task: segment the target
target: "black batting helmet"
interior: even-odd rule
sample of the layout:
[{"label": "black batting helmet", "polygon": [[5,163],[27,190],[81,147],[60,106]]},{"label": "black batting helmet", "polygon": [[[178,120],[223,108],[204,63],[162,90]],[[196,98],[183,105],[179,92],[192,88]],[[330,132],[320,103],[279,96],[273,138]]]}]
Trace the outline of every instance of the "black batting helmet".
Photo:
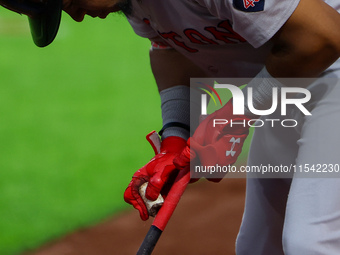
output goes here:
[{"label": "black batting helmet", "polygon": [[8,9],[18,13],[27,15],[33,40],[36,45],[40,47],[44,47],[50,44],[54,39],[57,34],[59,28],[61,16],[62,8],[62,0],[0,0],[0,5]]}]

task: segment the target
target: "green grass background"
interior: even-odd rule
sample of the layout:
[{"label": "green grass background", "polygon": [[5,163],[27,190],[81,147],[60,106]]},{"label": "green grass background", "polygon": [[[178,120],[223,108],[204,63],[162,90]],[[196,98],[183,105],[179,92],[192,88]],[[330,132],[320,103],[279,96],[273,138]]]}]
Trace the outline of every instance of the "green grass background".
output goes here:
[{"label": "green grass background", "polygon": [[29,32],[27,18],[0,8],[0,255],[19,254],[24,251],[38,247],[46,241],[59,237],[80,227],[92,225],[127,207],[123,200],[123,193],[134,172],[151,158],[153,153],[144,136],[153,129],[159,130],[161,126],[158,92],[150,69],[148,55],[149,41],[135,35],[124,17],[119,15],[111,15],[105,20],[87,18],[81,23],[76,23],[64,13],[59,33],[54,43],[46,48],[37,48],[33,43]]},{"label": "green grass background", "polygon": [[35,46],[30,36],[26,17],[18,15],[1,8],[0,13],[0,249],[0,255],[15,254],[36,247],[49,240],[60,236],[81,226],[93,224],[126,207],[122,196],[132,174],[152,156],[152,151],[144,138],[149,131],[161,128],[158,92],[150,70],[148,57],[149,41],[136,36],[123,16],[113,14],[105,20],[87,18],[83,23],[76,23],[64,13],[58,36],[52,45],[42,49]]}]

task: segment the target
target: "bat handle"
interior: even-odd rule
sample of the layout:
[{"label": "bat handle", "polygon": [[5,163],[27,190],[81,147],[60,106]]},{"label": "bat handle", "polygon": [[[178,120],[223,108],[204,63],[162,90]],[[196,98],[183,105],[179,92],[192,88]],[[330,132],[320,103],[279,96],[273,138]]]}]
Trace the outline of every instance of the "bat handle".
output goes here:
[{"label": "bat handle", "polygon": [[157,227],[152,225],[150,228],[137,253],[137,255],[150,255],[152,252],[155,246],[163,231],[158,228]]},{"label": "bat handle", "polygon": [[165,200],[163,205],[156,216],[154,221],[136,255],[150,255],[152,252],[157,242],[165,228],[179,201],[187,186],[190,180],[190,173],[189,169],[185,169],[180,171],[173,185],[170,190],[166,199]]}]

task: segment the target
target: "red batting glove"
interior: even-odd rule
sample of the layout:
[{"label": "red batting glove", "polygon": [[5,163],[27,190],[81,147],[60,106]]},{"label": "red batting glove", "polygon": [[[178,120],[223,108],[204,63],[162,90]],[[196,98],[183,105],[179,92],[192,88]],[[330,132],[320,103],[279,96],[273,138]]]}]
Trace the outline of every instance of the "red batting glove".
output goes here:
[{"label": "red batting glove", "polygon": [[[225,106],[211,114],[199,125],[194,134],[188,141],[188,145],[179,156],[174,159],[174,163],[178,169],[182,169],[186,167],[190,164],[190,161],[196,165],[203,166],[216,166],[217,163],[220,166],[226,166],[233,165],[236,161],[242,150],[242,147],[245,140],[249,133],[249,127],[247,122],[251,119],[243,115],[233,115],[233,110],[232,99]],[[207,179],[218,182],[223,178],[224,174],[222,173],[216,174],[216,178],[209,178],[210,174],[207,173]],[[216,124],[214,128],[214,120],[218,119],[221,120],[217,123],[223,123],[224,119],[228,121],[228,123],[222,124]],[[237,123],[243,123],[241,124],[235,124]]]},{"label": "red batting glove", "polygon": [[154,131],[147,135],[147,139],[154,149],[156,155],[146,165],[141,168],[133,175],[132,179],[124,193],[124,200],[139,211],[141,219],[145,221],[149,218],[149,214],[142,198],[139,193],[139,187],[146,182],[149,182],[145,194],[146,198],[153,201],[157,199],[160,193],[162,193],[163,197],[166,197],[168,190],[167,184],[171,183],[173,173],[177,172],[176,168],[173,163],[174,158],[179,155],[186,146],[186,141],[182,138],[173,136],[165,139],[161,142],[157,133]]}]

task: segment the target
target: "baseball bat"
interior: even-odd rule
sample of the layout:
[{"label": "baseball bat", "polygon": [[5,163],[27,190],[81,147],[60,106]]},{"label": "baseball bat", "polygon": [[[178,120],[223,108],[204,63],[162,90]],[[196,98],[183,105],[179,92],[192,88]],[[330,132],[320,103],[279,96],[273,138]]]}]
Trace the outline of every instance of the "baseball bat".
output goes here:
[{"label": "baseball bat", "polygon": [[152,252],[166,226],[174,211],[189,182],[190,180],[190,173],[189,169],[179,171],[174,183],[169,192],[165,200],[163,205],[160,209],[155,218],[139,249],[136,255],[151,255]]}]

